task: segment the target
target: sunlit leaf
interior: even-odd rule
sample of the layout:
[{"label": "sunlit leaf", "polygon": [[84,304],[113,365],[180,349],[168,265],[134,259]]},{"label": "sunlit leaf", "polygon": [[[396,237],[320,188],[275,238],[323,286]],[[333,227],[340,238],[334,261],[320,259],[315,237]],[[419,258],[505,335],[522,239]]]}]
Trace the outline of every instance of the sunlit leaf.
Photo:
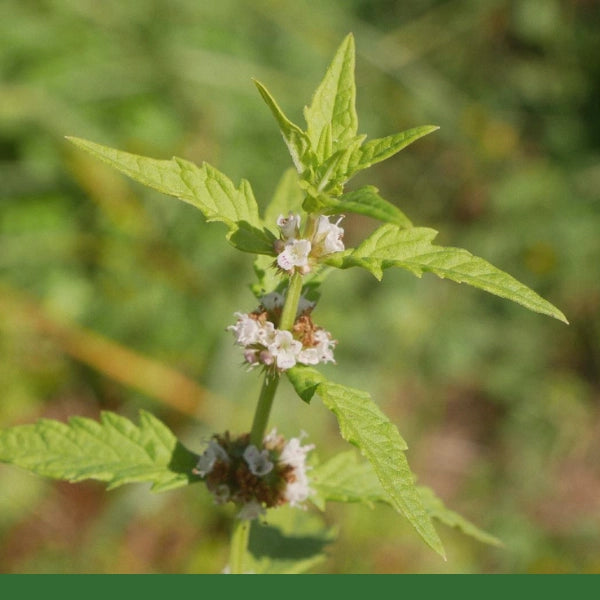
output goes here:
[{"label": "sunlit leaf", "polygon": [[378,194],[378,190],[373,186],[365,186],[347,193],[338,198],[322,195],[322,206],[325,213],[330,214],[356,213],[397,225],[403,228],[411,227],[413,225],[405,214],[397,207],[384,199]]},{"label": "sunlit leaf", "polygon": [[438,126],[427,125],[414,128],[392,135],[383,138],[370,140],[360,147],[351,158],[345,172],[346,180],[359,171],[365,169],[394,155],[406,147],[422,137],[440,128]]},{"label": "sunlit leaf", "polygon": [[132,482],[151,482],[153,491],[162,491],[185,485],[195,480],[192,472],[198,457],[183,446],[166,426],[148,412],[140,411],[140,425],[136,426],[131,421],[112,412],[102,412],[100,422],[88,418],[71,417],[67,423],[44,418],[33,424],[20,425],[0,431],[0,461],[10,463],[42,476],[74,482],[91,479],[107,482],[109,489]]},{"label": "sunlit leaf", "polygon": [[501,297],[511,300],[533,311],[551,316],[566,323],[568,322],[563,313],[528,287],[484,260],[473,255],[464,249],[436,246],[431,243],[438,233],[434,230],[427,228],[416,228],[402,229],[389,223],[379,228],[356,249],[334,254],[323,262],[341,268],[360,266],[370,271],[376,278],[381,279],[384,268],[399,267],[406,269],[419,276],[424,272],[431,272],[442,278],[447,278],[460,283],[465,283]]},{"label": "sunlit leaf", "polygon": [[[362,503],[371,506],[375,503],[384,503],[389,504],[388,496],[383,489],[379,480],[370,464],[366,462],[357,460],[355,451],[349,451],[338,454],[326,462],[318,465],[310,471],[310,483],[314,493],[310,499],[323,510],[327,501]],[[499,539],[481,529],[454,511],[448,509],[429,487],[422,486],[416,486],[421,499],[430,517],[438,520],[448,526],[453,527],[481,542],[493,545],[502,545]]]},{"label": "sunlit leaf", "polygon": [[[342,42],[315,93],[310,106],[306,108],[304,112],[307,125],[307,133],[313,149],[321,149],[318,157],[321,162],[328,157],[323,151],[335,151],[346,146],[357,134],[358,120],[355,107],[356,90],[354,76],[355,53],[353,37],[350,33]],[[325,134],[331,138],[331,143],[325,144],[322,139],[324,130],[331,129]]]},{"label": "sunlit leaf", "polygon": [[147,186],[177,198],[198,208],[203,214],[207,221],[217,221],[225,223],[229,229],[228,238],[231,243],[242,251],[272,253],[272,241],[269,235],[262,227],[255,198],[248,182],[243,180],[238,190],[225,175],[207,163],[203,163],[201,167],[183,159],[159,160],[128,153],[78,138],[68,137],[72,143],[133,179]]},{"label": "sunlit leaf", "polygon": [[306,133],[299,127],[290,121],[285,115],[265,86],[255,80],[254,82],[263,99],[271,111],[277,122],[281,133],[290,153],[293,163],[299,173],[302,173],[313,162],[310,142]]},{"label": "sunlit leaf", "polygon": [[406,518],[430,547],[444,557],[444,549],[418,494],[412,474],[404,454],[407,447],[394,424],[381,412],[368,393],[328,381],[314,369],[307,367],[295,367],[287,371],[288,377],[301,397],[307,402],[314,393],[320,396],[324,403],[336,416],[342,436],[348,442],[356,446],[369,462],[377,476],[390,504]]}]

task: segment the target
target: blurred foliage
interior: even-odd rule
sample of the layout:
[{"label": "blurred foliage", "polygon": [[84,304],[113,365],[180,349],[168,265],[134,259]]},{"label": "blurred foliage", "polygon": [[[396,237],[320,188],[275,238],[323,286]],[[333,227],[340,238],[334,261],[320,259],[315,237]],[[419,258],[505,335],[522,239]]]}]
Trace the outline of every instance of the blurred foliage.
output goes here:
[{"label": "blurred foliage", "polygon": [[[195,0],[3,0],[0,4],[0,425],[7,426],[45,417],[96,416],[105,408],[133,417],[141,406],[158,414],[191,449],[213,431],[248,429],[259,384],[257,376],[238,367],[241,359],[225,331],[234,311],[253,309],[251,259],[226,245],[221,225],[204,226],[198,211],[130,182],[69,146],[62,136],[75,135],[140,154],[211,162],[234,180],[250,178],[259,202],[270,195],[288,159],[279,135],[249,78],[264,80],[294,121],[344,34],[353,30],[357,45],[358,112],[365,131],[376,137],[428,122],[442,129],[369,172],[369,181],[404,210],[414,223],[440,229],[440,244],[462,246],[513,274],[562,309],[572,323],[569,327],[476,291],[430,277],[390,272],[379,286],[366,272],[332,274],[318,308],[318,321],[340,340],[331,377],[370,391],[407,439],[412,469],[452,507],[503,540],[504,548],[489,548],[440,526],[449,561],[442,564],[390,509],[338,505],[327,509],[326,520],[341,532],[320,572],[600,572],[600,110],[600,4],[591,0],[270,0],[202,2]],[[105,493],[102,485],[51,483],[0,465],[0,572],[219,572],[227,562],[229,515],[195,487],[152,496],[143,485]],[[306,429],[324,459],[343,447],[331,416],[318,403],[307,407],[284,387],[271,420],[287,435]],[[346,218],[347,244],[353,245],[375,226],[366,218]]]}]

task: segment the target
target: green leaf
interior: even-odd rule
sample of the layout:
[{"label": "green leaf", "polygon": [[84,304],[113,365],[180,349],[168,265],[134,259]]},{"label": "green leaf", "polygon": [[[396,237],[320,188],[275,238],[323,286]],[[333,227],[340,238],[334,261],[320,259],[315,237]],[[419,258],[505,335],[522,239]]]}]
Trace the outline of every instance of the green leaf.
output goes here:
[{"label": "green leaf", "polygon": [[[343,40],[313,97],[310,107],[306,107],[304,111],[307,127],[307,134],[310,140],[312,148],[321,150],[317,155],[320,163],[327,158],[324,151],[334,152],[344,147],[357,135],[358,121],[355,106],[356,90],[354,76],[355,54],[353,37],[351,33]],[[329,135],[331,139],[331,144],[325,144],[321,139]],[[323,134],[329,126],[331,131]]]},{"label": "green leaf", "polygon": [[[371,506],[377,502],[389,504],[388,498],[372,468],[368,463],[358,461],[355,451],[349,451],[337,455],[328,461],[313,468],[310,472],[310,484],[315,493],[310,499],[323,511],[326,501],[351,502],[360,502]],[[500,540],[475,525],[455,512],[447,508],[429,487],[422,486],[416,486],[422,501],[430,517],[438,520],[448,526],[453,527],[481,542],[493,545],[501,545]]]},{"label": "green leaf", "polygon": [[371,186],[365,186],[354,191],[344,194],[338,198],[322,195],[321,198],[321,204],[325,213],[330,214],[356,213],[374,218],[379,220],[397,225],[402,228],[407,228],[412,227],[412,223],[401,210],[391,203],[379,196],[377,187]]},{"label": "green leaf", "polygon": [[198,457],[179,442],[167,427],[149,413],[140,410],[140,425],[136,426],[131,421],[112,412],[102,412],[100,422],[86,418],[72,417],[67,424],[55,420],[43,419],[34,424],[21,425],[0,431],[0,461],[10,463],[42,476],[74,482],[91,479],[107,482],[109,489],[128,483],[139,482],[151,482],[153,491],[162,491],[185,485],[196,480],[192,473]]},{"label": "green leaf", "polygon": [[533,311],[551,316],[566,323],[569,323],[563,313],[526,286],[481,258],[476,257],[464,249],[436,246],[431,243],[438,233],[434,230],[427,228],[411,228],[403,230],[393,224],[386,224],[379,228],[356,249],[335,254],[323,261],[327,264],[340,268],[359,266],[368,269],[377,279],[381,279],[384,269],[392,267],[405,268],[420,277],[423,272],[431,272],[442,278],[447,278],[460,283],[465,283],[501,297],[511,300]]},{"label": "green leaf", "polygon": [[414,477],[408,465],[404,452],[408,448],[397,429],[378,408],[368,393],[328,381],[320,373],[309,367],[295,367],[287,371],[288,376],[300,397],[307,402],[315,391],[337,418],[341,433],[344,439],[358,448],[372,466],[391,505],[407,518],[426,543],[443,557],[445,556],[442,544],[421,501],[414,482]]},{"label": "green leaf", "polygon": [[326,527],[320,515],[287,506],[268,511],[266,522],[252,521],[247,557],[244,562],[249,571],[256,573],[283,574],[294,574],[303,573],[326,559],[325,548],[336,539],[336,530]]},{"label": "green leaf", "polygon": [[286,374],[300,398],[308,404],[317,391],[319,385],[327,382],[326,377],[322,375],[318,370],[309,367],[297,366],[286,371]]},{"label": "green leaf", "polygon": [[[273,253],[269,234],[263,228],[259,217],[257,204],[248,181],[243,180],[238,190],[226,176],[205,162],[199,167],[188,161],[176,157],[171,160],[157,160],[121,151],[78,138],[67,137],[72,143],[133,179],[149,187],[177,198],[198,208],[203,214],[207,221],[219,221],[225,223],[229,230],[228,240],[242,251]],[[239,228],[244,230],[238,233]]]},{"label": "green leaf", "polygon": [[311,165],[315,162],[311,147],[310,141],[307,135],[303,130],[288,119],[283,112],[265,86],[256,80],[253,80],[263,99],[271,111],[277,122],[285,142],[292,158],[294,165],[299,173],[303,172]]},{"label": "green leaf", "polygon": [[359,462],[355,451],[351,450],[336,455],[326,462],[318,465],[310,470],[310,485],[314,492],[310,499],[323,511],[327,501],[364,503],[371,507],[376,503],[387,503],[388,496],[383,489],[374,471],[369,463],[363,461]]},{"label": "green leaf", "polygon": [[427,125],[414,128],[379,139],[374,139],[367,142],[358,149],[349,161],[345,174],[345,178],[348,179],[361,170],[365,169],[390,157],[422,137],[438,129],[438,126]]}]

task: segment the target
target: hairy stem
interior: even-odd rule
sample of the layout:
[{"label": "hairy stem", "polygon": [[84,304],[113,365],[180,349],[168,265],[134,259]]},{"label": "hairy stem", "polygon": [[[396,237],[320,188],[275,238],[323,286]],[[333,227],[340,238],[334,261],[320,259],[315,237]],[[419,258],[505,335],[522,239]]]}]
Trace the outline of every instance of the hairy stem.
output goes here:
[{"label": "hairy stem", "polygon": [[250,520],[235,519],[231,542],[229,567],[231,574],[243,574],[244,570],[244,560],[249,539],[250,527]]}]

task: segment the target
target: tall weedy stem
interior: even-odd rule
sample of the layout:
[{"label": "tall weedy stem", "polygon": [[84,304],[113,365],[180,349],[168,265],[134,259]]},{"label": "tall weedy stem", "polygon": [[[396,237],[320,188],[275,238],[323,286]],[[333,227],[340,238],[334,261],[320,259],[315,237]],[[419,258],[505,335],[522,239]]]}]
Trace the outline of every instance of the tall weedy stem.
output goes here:
[{"label": "tall weedy stem", "polygon": [[[258,448],[262,447],[273,402],[279,381],[279,374],[267,371],[264,378],[255,412],[250,435],[250,443]],[[243,562],[249,539],[250,521],[237,519],[234,524],[231,541],[230,558],[230,569],[233,574],[243,573]],[[302,274],[294,273],[291,277],[279,325],[280,329],[291,330],[295,320],[302,289]]]}]

